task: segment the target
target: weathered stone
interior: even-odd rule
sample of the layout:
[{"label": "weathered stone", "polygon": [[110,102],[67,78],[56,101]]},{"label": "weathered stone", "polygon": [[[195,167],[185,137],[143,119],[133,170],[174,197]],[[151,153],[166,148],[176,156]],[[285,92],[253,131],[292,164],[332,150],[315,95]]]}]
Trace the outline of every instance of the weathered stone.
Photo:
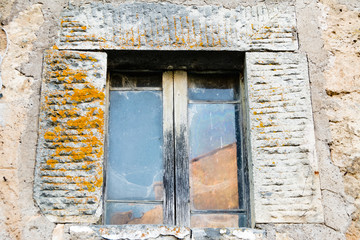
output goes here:
[{"label": "weathered stone", "polygon": [[314,125],[313,124],[306,56],[302,54],[292,53],[246,53],[246,62],[247,86],[248,92],[251,148],[251,159],[253,168],[255,223],[272,222],[323,222],[323,215],[319,182],[319,172],[315,149]]},{"label": "weathered stone", "polygon": [[225,239],[229,239],[236,240],[234,239],[251,240],[267,240],[266,233],[266,232],[262,230],[248,229],[244,228],[240,229],[232,228],[194,228],[196,229],[192,229],[192,237],[191,239],[195,240],[212,239],[216,239],[220,240]]},{"label": "weathered stone", "polygon": [[[359,106],[360,96],[359,92],[360,88],[360,76],[359,71],[353,71],[360,68],[360,41],[359,34],[360,24],[359,20],[360,16],[360,1],[342,1],[328,0],[323,2],[323,6],[325,14],[323,35],[324,43],[324,49],[330,54],[329,63],[324,72],[326,81],[325,86],[326,92],[330,98],[327,102],[332,103],[326,105],[327,113],[329,117],[330,125],[330,130],[332,137],[331,148],[331,161],[340,169],[345,189],[345,193],[353,199],[352,203],[357,209],[351,214],[352,222],[346,234],[347,239],[355,240],[360,238],[360,193],[359,189],[360,183],[360,167],[359,163],[360,159],[360,139],[359,135],[360,131],[360,122],[359,118],[360,110]],[[345,212],[339,210],[344,208],[341,204],[341,208],[336,207],[326,214],[326,219],[329,224],[333,224],[335,229],[344,230],[344,226],[348,225],[346,218]],[[335,197],[334,202],[341,202],[346,200]],[[327,208],[335,206],[329,202]],[[351,203],[345,202],[346,206]],[[330,192],[325,194],[332,195]]]},{"label": "weathered stone", "polygon": [[65,224],[57,224],[53,231],[52,238],[52,240],[65,240],[64,225]]},{"label": "weathered stone", "polygon": [[330,192],[325,190],[324,192],[323,190],[324,203],[325,223],[326,225],[343,233],[346,231],[349,225],[351,220],[348,216],[352,214],[352,212],[348,212],[346,208],[346,203],[342,197],[337,194]]},{"label": "weathered stone", "polygon": [[345,238],[344,234],[340,233],[335,230],[328,227],[322,224],[262,224],[256,226],[260,228],[266,230],[267,234],[268,240],[321,240],[325,239],[338,240],[344,240]]},{"label": "weathered stone", "polygon": [[42,212],[53,222],[96,222],[101,214],[101,199],[103,179],[104,131],[105,90],[106,72],[106,54],[55,50],[46,52],[44,59],[45,61],[41,100],[40,127],[36,167],[36,176],[34,186],[34,196]]},{"label": "weathered stone", "polygon": [[239,7],[235,9],[229,9],[213,6],[190,7],[166,3],[130,3],[117,6],[106,4],[99,4],[83,5],[79,7],[71,7],[62,13],[61,30],[58,46],[63,49],[110,49],[169,50],[234,50],[238,51],[255,50],[297,50],[295,11],[293,7],[287,3],[283,4],[279,3],[270,5],[260,4],[250,7]]},{"label": "weathered stone", "polygon": [[105,239],[122,240],[122,239],[126,240],[145,239],[179,239],[190,240],[190,229],[186,227],[163,226],[153,225],[122,225],[114,226],[108,225],[110,226],[91,226],[90,228]]},{"label": "weathered stone", "polygon": [[66,235],[65,240],[102,240],[104,239],[100,236],[93,230],[88,226],[82,226],[66,225],[65,228]]},{"label": "weathered stone", "polygon": [[[32,197],[33,175],[37,133],[32,130],[37,128],[39,94],[40,90],[41,58],[43,50],[54,44],[57,34],[60,11],[68,5],[69,0],[37,1],[8,0],[0,2],[0,17],[2,26],[8,31],[10,39],[9,51],[1,67],[2,79],[5,87],[0,90],[3,95],[0,101],[5,107],[0,107],[0,159],[0,168],[2,169],[0,195],[0,239],[8,240],[29,239],[51,239],[51,234],[55,225],[42,216]],[[298,0],[291,3],[296,5],[297,33],[299,37],[300,52],[308,54],[313,106],[315,122],[316,148],[320,162],[321,187],[340,195],[344,194],[344,182],[347,194],[355,199],[350,200],[340,199],[353,203],[358,209],[348,218],[353,220],[346,234],[346,238],[352,240],[360,240],[360,204],[358,195],[359,191],[358,144],[358,95],[358,51],[360,42],[358,38],[359,0]],[[316,224],[266,224],[256,226],[262,228],[266,225],[271,240],[276,238],[301,239],[345,239],[344,234],[324,225]],[[260,0],[169,0],[168,3],[182,4],[190,7],[209,5],[223,6],[227,10],[265,3]],[[73,231],[73,239],[102,239],[98,236]],[[326,207],[326,211],[336,219],[337,208]],[[84,6],[96,1],[81,0],[83,1],[69,1]],[[111,4],[118,5],[126,1],[106,0]],[[322,198],[324,202],[331,199],[332,194],[327,194]],[[346,202],[345,211],[350,214],[350,204]],[[4,38],[0,42],[0,51],[3,51]],[[69,229],[66,227],[65,234],[69,237]],[[155,0],[145,0],[141,2],[158,2]],[[329,152],[329,143],[332,151],[331,158]],[[331,122],[328,127],[328,115]],[[280,3],[289,4],[287,0]]]}]

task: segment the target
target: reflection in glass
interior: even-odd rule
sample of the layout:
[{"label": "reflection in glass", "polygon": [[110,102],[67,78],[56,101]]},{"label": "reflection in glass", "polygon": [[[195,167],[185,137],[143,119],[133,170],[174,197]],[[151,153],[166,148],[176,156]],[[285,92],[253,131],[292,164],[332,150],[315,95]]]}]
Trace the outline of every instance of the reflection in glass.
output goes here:
[{"label": "reflection in glass", "polygon": [[213,228],[232,227],[239,227],[239,215],[235,214],[194,214],[192,215],[191,216],[191,227],[194,228]]},{"label": "reflection in glass", "polygon": [[163,177],[162,150],[162,97],[161,92],[153,91],[110,91],[110,98],[109,140],[109,147],[107,181],[107,199],[114,200],[162,200],[163,196],[163,185],[162,181]]},{"label": "reflection in glass", "polygon": [[239,75],[231,73],[225,74],[206,74],[188,73],[189,85],[188,94],[190,100],[225,101],[235,100],[239,99],[238,88],[239,90]]},{"label": "reflection in glass", "polygon": [[118,73],[116,72],[111,74],[111,78],[110,85],[113,88],[126,88],[147,87],[161,87],[162,85],[162,73],[158,72],[136,72]]},{"label": "reflection in glass", "polygon": [[236,131],[237,129],[239,111],[237,106],[233,104],[189,104],[189,123],[190,133],[189,137],[190,155],[190,194],[191,208],[199,210],[214,209],[235,209],[239,208],[239,199],[237,171],[238,167],[237,162],[237,147],[238,143]]},{"label": "reflection in glass", "polygon": [[107,215],[106,216],[106,224],[122,225],[123,224],[163,224],[163,210],[162,205],[158,204],[137,204],[115,203],[107,203],[106,208]]}]

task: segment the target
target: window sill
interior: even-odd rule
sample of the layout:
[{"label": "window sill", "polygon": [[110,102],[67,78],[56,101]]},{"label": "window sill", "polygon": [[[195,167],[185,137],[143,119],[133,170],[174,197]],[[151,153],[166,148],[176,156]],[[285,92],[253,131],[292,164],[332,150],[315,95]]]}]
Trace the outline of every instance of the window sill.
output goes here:
[{"label": "window sill", "polygon": [[72,225],[69,230],[70,236],[81,235],[82,237],[87,236],[87,239],[91,239],[98,240],[103,239],[116,240],[127,239],[131,240],[136,239],[182,239],[187,240],[194,239],[192,240],[209,239],[231,239],[254,240],[262,240],[266,239],[266,232],[262,230],[247,228],[195,228],[191,229],[186,227],[182,227],[162,225],[98,225],[90,226]]}]

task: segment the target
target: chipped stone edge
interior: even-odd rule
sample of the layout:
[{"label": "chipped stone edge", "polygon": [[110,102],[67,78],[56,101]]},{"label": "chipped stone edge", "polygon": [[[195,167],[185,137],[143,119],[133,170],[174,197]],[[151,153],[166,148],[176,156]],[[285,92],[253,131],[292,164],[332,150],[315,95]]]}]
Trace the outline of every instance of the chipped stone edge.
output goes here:
[{"label": "chipped stone edge", "polygon": [[150,239],[156,238],[162,236],[173,236],[179,239],[189,239],[191,231],[190,228],[184,227],[173,226],[165,225],[97,225],[95,226],[90,226],[90,229],[95,232],[100,236],[104,238],[113,240],[120,239]]},{"label": "chipped stone edge", "polygon": [[178,239],[198,239],[196,238],[204,239],[232,239],[255,240],[267,240],[267,231],[258,229],[246,228],[195,228],[191,229],[186,227],[180,227],[164,225],[95,225],[91,226],[85,225],[72,225],[68,227],[70,235],[75,234],[80,234],[96,236],[111,240],[115,240],[126,239],[130,240],[141,239],[155,239],[159,237],[175,237]]},{"label": "chipped stone edge", "polygon": [[192,230],[192,234],[193,238],[198,239],[234,239],[234,236],[236,239],[251,240],[266,240],[267,238],[267,234],[266,230],[262,230],[249,228],[195,228],[193,229]]}]

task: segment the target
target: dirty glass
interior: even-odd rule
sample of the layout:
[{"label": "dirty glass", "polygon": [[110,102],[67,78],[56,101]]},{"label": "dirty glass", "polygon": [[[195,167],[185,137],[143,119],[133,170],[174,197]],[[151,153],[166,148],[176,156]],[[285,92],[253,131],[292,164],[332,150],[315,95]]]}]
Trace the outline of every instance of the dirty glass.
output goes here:
[{"label": "dirty glass", "polygon": [[138,72],[118,73],[116,72],[111,74],[111,78],[110,85],[111,88],[127,88],[148,87],[161,87],[162,85],[162,73],[158,72]]},{"label": "dirty glass", "polygon": [[225,214],[192,214],[190,219],[192,228],[213,228],[232,227],[237,227],[242,226],[239,222],[239,215],[235,214],[227,214],[223,213]]},{"label": "dirty glass", "polygon": [[161,204],[142,204],[120,203],[107,203],[106,208],[107,213],[106,218],[106,224],[118,225],[127,224],[163,224],[163,209]]},{"label": "dirty glass", "polygon": [[224,74],[206,74],[192,73],[188,73],[189,84],[188,94],[190,100],[217,101],[228,101],[237,100],[239,97],[238,91],[239,87],[239,75],[230,73]]},{"label": "dirty glass", "polygon": [[162,125],[162,95],[160,91],[110,91],[109,138],[109,147],[107,171],[107,199],[114,200],[162,200],[163,196],[163,172],[162,149],[163,140]]},{"label": "dirty glass", "polygon": [[223,209],[239,209],[238,176],[238,153],[239,136],[237,124],[239,123],[239,110],[237,104],[189,104],[188,115],[189,128],[190,164],[190,200],[192,209],[200,210]]}]

